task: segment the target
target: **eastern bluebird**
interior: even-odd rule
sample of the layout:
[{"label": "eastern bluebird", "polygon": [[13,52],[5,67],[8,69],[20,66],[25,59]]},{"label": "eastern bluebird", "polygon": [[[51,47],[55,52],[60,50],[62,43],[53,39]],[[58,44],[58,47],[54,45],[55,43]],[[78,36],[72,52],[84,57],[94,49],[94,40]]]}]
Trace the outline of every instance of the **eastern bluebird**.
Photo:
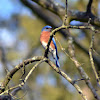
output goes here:
[{"label": "eastern bluebird", "polygon": [[[52,31],[52,27],[48,25],[44,27],[43,26],[42,31],[40,37],[40,41],[43,47],[46,48],[48,42],[50,37],[50,32]],[[49,47],[49,52],[51,52],[53,56],[54,60],[55,58],[56,66],[59,67],[60,67],[59,60],[58,62],[59,57],[58,56],[56,43],[54,37],[53,37]]]}]

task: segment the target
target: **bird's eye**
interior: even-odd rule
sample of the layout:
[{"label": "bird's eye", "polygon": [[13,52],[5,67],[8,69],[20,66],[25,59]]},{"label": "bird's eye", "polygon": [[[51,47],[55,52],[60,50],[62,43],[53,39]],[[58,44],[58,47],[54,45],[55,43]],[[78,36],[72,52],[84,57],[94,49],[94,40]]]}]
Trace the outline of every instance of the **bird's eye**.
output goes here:
[{"label": "bird's eye", "polygon": [[47,27],[46,29],[48,29]]}]

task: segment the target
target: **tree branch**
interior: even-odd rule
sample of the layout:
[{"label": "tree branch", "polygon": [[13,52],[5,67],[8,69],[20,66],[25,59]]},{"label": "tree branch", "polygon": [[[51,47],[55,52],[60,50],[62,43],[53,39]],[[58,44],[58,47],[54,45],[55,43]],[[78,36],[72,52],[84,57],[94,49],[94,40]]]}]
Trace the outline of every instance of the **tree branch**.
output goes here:
[{"label": "tree branch", "polygon": [[75,52],[73,46],[74,48],[73,43],[72,37],[69,37],[68,43],[69,45],[68,50],[73,60],[71,61],[73,61],[81,76],[85,81],[86,84],[89,88],[93,94],[96,99],[99,100],[100,100],[100,98],[96,92],[95,88],[93,87],[89,79],[91,79],[89,77],[84,70],[81,65],[78,61],[75,56]]},{"label": "tree branch", "polygon": [[72,79],[66,74],[57,67],[48,59],[47,62],[55,71],[63,77],[70,83],[75,87],[78,92],[84,100],[87,100],[86,96],[84,95],[81,89],[75,82],[76,81],[72,81]]},{"label": "tree branch", "polygon": [[12,78],[15,73],[20,69],[23,67],[23,62],[25,65],[25,66],[32,63],[36,61],[39,61],[43,59],[45,57],[41,56],[39,57],[37,56],[34,57],[30,59],[28,59],[16,66],[15,67],[15,68],[10,71],[6,76],[3,82],[2,83],[0,91],[1,94],[4,90],[5,92],[5,89],[7,85]]},{"label": "tree branch", "polygon": [[[48,59],[41,56],[42,57],[34,57],[30,59],[28,59],[24,61],[25,65],[29,64],[35,61],[39,61],[39,62],[35,64],[31,70],[29,72],[23,81],[19,84],[13,87],[9,88],[9,89],[4,91],[4,89],[0,94],[1,95],[3,95],[5,93],[10,93],[8,92],[17,88],[23,87],[29,77],[35,69],[39,64],[45,61],[46,62],[58,73],[62,76],[75,87],[78,92],[82,97],[84,100],[87,100],[86,96],[84,95],[81,89],[75,82],[76,81],[72,81],[72,79],[66,74],[58,68],[55,66],[57,65],[55,65]],[[21,67],[22,69],[22,64],[24,63],[22,63],[18,65],[12,70],[16,70],[15,69],[17,70],[13,73],[14,75],[16,71],[17,72]],[[10,75],[12,71],[10,72],[9,73],[9,77]],[[7,76],[8,78],[8,75]]]},{"label": "tree branch", "polygon": [[[12,87],[5,91],[0,94],[1,95],[3,95],[5,93],[10,93],[8,92],[17,88],[20,88],[24,86],[29,77],[39,64],[46,60],[44,57],[43,59],[42,59],[34,65],[32,69],[31,69],[27,75],[24,80],[21,80],[23,81],[19,84],[13,87]],[[32,62],[33,62],[32,58],[31,61]]]},{"label": "tree branch", "polygon": [[95,33],[96,32],[92,33],[91,44],[90,42],[89,52],[91,65],[95,75],[97,81],[100,86],[100,79],[97,73],[94,63],[92,53],[93,49],[94,37]]},{"label": "tree branch", "polygon": [[[91,13],[84,12],[73,10],[75,11],[71,10],[68,10],[68,14],[69,18],[70,21],[75,20],[77,20],[83,22],[88,22],[88,19],[91,18],[91,24],[98,26],[100,26],[100,18],[97,17]],[[49,0],[31,0],[35,2],[44,8],[47,9],[56,14],[61,18],[63,18],[65,14],[65,8],[57,3],[55,3]],[[92,5],[92,0],[91,0],[88,5],[87,9],[90,11],[91,3]],[[24,0],[20,0],[22,1]]]},{"label": "tree branch", "polygon": [[91,13],[91,8],[93,0],[89,0],[89,3],[88,3],[86,12],[89,13]]}]

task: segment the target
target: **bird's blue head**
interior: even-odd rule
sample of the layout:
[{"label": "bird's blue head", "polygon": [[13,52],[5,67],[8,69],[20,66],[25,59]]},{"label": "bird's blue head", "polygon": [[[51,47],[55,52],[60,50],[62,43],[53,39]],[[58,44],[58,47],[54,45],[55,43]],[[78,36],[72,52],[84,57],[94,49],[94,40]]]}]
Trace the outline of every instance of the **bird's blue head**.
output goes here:
[{"label": "bird's blue head", "polygon": [[48,25],[44,27],[43,26],[42,31],[46,31],[50,32],[52,29],[52,27]]}]

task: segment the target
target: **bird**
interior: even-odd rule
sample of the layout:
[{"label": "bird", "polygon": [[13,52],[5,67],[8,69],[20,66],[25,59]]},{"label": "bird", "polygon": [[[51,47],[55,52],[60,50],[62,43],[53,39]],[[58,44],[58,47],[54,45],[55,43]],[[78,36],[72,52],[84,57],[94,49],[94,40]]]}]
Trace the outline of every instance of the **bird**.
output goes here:
[{"label": "bird", "polygon": [[[46,25],[46,26],[42,28],[42,31],[40,37],[40,41],[44,49],[46,49],[46,47],[48,43],[50,36],[51,30],[52,32],[52,27],[48,25]],[[56,65],[59,69],[60,65],[58,60],[59,58],[57,50],[57,47],[54,37],[52,37],[52,40],[49,47],[49,52],[51,52],[53,57],[55,60]]]}]

